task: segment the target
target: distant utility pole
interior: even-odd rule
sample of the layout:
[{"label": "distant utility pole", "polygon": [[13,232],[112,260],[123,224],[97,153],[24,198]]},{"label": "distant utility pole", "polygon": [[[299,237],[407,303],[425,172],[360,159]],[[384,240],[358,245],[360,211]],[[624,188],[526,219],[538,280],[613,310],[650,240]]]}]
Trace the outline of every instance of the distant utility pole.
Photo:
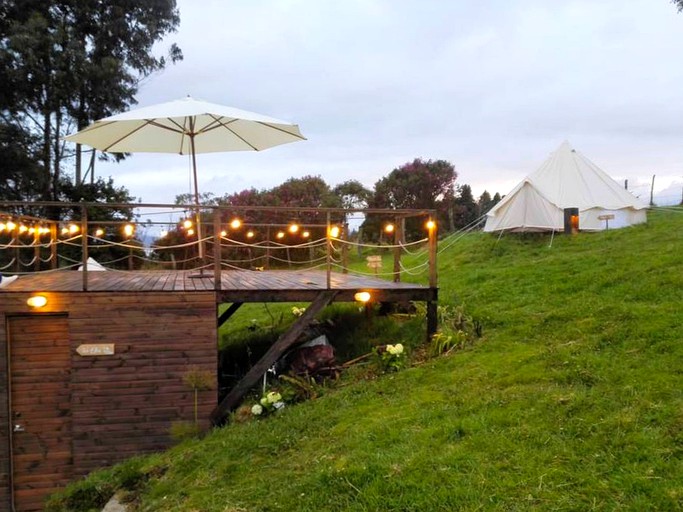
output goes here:
[{"label": "distant utility pole", "polygon": [[652,179],[651,187],[650,200],[650,206],[654,206],[653,195],[654,186],[655,180],[655,176],[657,176],[653,174]]},{"label": "distant utility pole", "polygon": [[625,179],[624,182],[624,186],[625,190],[628,190],[628,179]]}]

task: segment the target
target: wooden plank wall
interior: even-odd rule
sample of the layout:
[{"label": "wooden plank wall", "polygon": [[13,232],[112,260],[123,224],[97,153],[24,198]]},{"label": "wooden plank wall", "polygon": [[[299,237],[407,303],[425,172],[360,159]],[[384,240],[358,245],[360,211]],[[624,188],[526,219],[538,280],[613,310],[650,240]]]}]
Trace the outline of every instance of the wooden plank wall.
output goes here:
[{"label": "wooden plank wall", "polygon": [[[214,292],[180,293],[153,293],[80,292],[76,293],[45,293],[49,303],[40,313],[68,313],[71,360],[70,390],[73,433],[74,475],[81,475],[100,467],[107,466],[136,454],[164,449],[172,443],[168,430],[174,421],[192,421],[194,415],[193,392],[183,381],[183,377],[192,366],[211,373],[215,389],[199,392],[199,416],[202,427],[209,428],[209,415],[216,404],[215,380],[217,360],[216,298]],[[2,293],[0,303],[0,425],[1,439],[8,440],[6,352],[6,315],[34,314],[26,304],[27,293]],[[0,446],[0,510],[8,500],[9,446],[4,441]],[[76,349],[81,344],[115,344],[115,355],[86,357],[77,354]]]}]

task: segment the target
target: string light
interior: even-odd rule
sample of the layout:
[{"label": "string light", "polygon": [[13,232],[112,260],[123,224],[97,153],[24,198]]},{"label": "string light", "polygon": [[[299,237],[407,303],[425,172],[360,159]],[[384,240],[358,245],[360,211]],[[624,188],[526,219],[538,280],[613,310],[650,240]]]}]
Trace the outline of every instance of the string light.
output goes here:
[{"label": "string light", "polygon": [[250,230],[246,233],[246,237],[252,239],[255,235],[254,231]]},{"label": "string light", "polygon": [[35,234],[36,230],[36,228],[32,226],[29,228],[28,229],[28,233],[31,234]]},{"label": "string light", "polygon": [[192,228],[193,224],[191,220],[190,219],[186,219],[183,223],[183,227],[188,230]]},{"label": "string light", "polygon": [[130,238],[134,233],[135,229],[133,225],[131,224],[126,224],[123,229],[125,236]]},{"label": "string light", "polygon": [[338,238],[340,233],[340,228],[337,226],[332,226],[329,231],[329,235],[333,238]]},{"label": "string light", "polygon": [[16,224],[11,220],[9,220],[6,224],[6,228],[8,232],[9,232],[13,231],[16,227]]},{"label": "string light", "polygon": [[0,232],[4,231],[6,228],[6,224],[1,222],[0,223]]},{"label": "string light", "polygon": [[195,232],[194,229],[191,228],[187,230],[187,235],[189,236],[193,236]]},{"label": "string light", "polygon": [[384,231],[389,234],[394,233],[395,229],[395,226],[392,224],[390,223],[385,225]]},{"label": "string light", "polygon": [[79,230],[79,229],[78,225],[71,223],[68,227],[68,233],[72,234],[72,235],[77,233]]},{"label": "string light", "polygon": [[297,224],[293,224],[289,226],[288,231],[293,234],[297,233],[299,231],[299,227]]},{"label": "string light", "polygon": [[22,224],[19,227],[19,233],[24,234],[22,233],[26,233],[29,229],[29,228]]},{"label": "string light", "polygon": [[227,237],[227,231],[225,230],[223,230],[220,232],[220,236],[224,238]]},{"label": "string light", "polygon": [[283,231],[279,231],[276,236],[279,239],[283,239],[285,237],[285,233]]},{"label": "string light", "polygon": [[101,237],[105,234],[104,229],[100,228],[97,228],[95,232],[95,236],[97,237]]},{"label": "string light", "polygon": [[67,235],[69,232],[69,228],[65,226],[61,229],[61,233],[64,235]]},{"label": "string light", "polygon": [[238,229],[241,227],[242,223],[240,219],[238,218],[234,218],[230,223],[230,227],[233,229]]},{"label": "string light", "polygon": [[302,232],[302,237],[305,238],[309,238],[310,236],[310,232],[306,230]]},{"label": "string light", "polygon": [[432,220],[429,220],[426,224],[427,229],[429,230],[433,230],[436,226],[436,222]]}]

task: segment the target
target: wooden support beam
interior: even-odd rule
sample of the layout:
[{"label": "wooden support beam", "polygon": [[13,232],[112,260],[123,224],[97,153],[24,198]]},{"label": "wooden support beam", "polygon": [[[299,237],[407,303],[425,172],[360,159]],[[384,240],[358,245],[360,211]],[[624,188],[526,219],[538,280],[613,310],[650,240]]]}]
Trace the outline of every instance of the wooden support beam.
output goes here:
[{"label": "wooden support beam", "polygon": [[327,290],[319,293],[317,297],[306,309],[303,315],[297,319],[287,332],[282,335],[270,348],[266,353],[249,371],[217,406],[211,414],[211,419],[214,425],[219,425],[224,423],[228,414],[238,405],[244,396],[253,386],[257,384],[268,369],[290,348],[294,345],[299,337],[318,313],[326,306],[331,303],[337,293],[337,290]]},{"label": "wooden support beam", "polygon": [[230,305],[228,309],[223,312],[217,319],[217,327],[219,328],[239,309],[243,304],[243,302],[235,302]]}]

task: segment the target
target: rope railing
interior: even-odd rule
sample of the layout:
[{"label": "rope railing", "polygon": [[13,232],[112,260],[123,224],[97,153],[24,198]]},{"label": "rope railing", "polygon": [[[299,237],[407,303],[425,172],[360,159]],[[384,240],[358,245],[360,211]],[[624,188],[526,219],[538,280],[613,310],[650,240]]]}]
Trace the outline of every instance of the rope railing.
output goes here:
[{"label": "rope railing", "polygon": [[[430,268],[430,287],[435,285],[435,259],[437,252],[435,230],[425,221],[425,229],[430,235],[413,241],[405,241],[405,218],[421,216],[433,221],[436,212],[429,210],[353,209],[282,207],[249,207],[145,204],[115,205],[88,203],[34,203],[37,212],[42,208],[67,218],[56,220],[24,217],[0,210],[0,249],[0,271],[17,273],[26,267],[34,267],[34,273],[69,269],[83,265],[84,272],[83,287],[87,289],[88,258],[95,257],[106,270],[125,271],[143,268],[148,269],[213,270],[216,277],[221,269],[323,269],[327,274],[327,286],[331,286],[329,276],[332,271],[400,280],[401,274],[418,275]],[[348,219],[365,220],[374,215],[395,220],[396,231],[379,242],[372,242],[349,235]],[[108,207],[128,209],[132,219],[116,215],[101,223],[97,218]],[[393,269],[382,271],[381,265],[387,251],[393,254]],[[20,203],[0,202],[0,207],[9,207],[21,212]],[[128,228],[141,215],[155,217]],[[160,222],[160,215],[180,216],[174,221]],[[162,239],[166,234],[153,238],[161,230],[174,233],[173,237]],[[241,227],[233,226],[230,220],[236,216],[241,217]],[[369,268],[367,272],[359,267],[364,255]],[[8,220],[17,225],[15,232],[7,228]],[[160,211],[142,213],[140,208],[155,209]],[[201,215],[200,224],[196,225],[196,215]]]}]

